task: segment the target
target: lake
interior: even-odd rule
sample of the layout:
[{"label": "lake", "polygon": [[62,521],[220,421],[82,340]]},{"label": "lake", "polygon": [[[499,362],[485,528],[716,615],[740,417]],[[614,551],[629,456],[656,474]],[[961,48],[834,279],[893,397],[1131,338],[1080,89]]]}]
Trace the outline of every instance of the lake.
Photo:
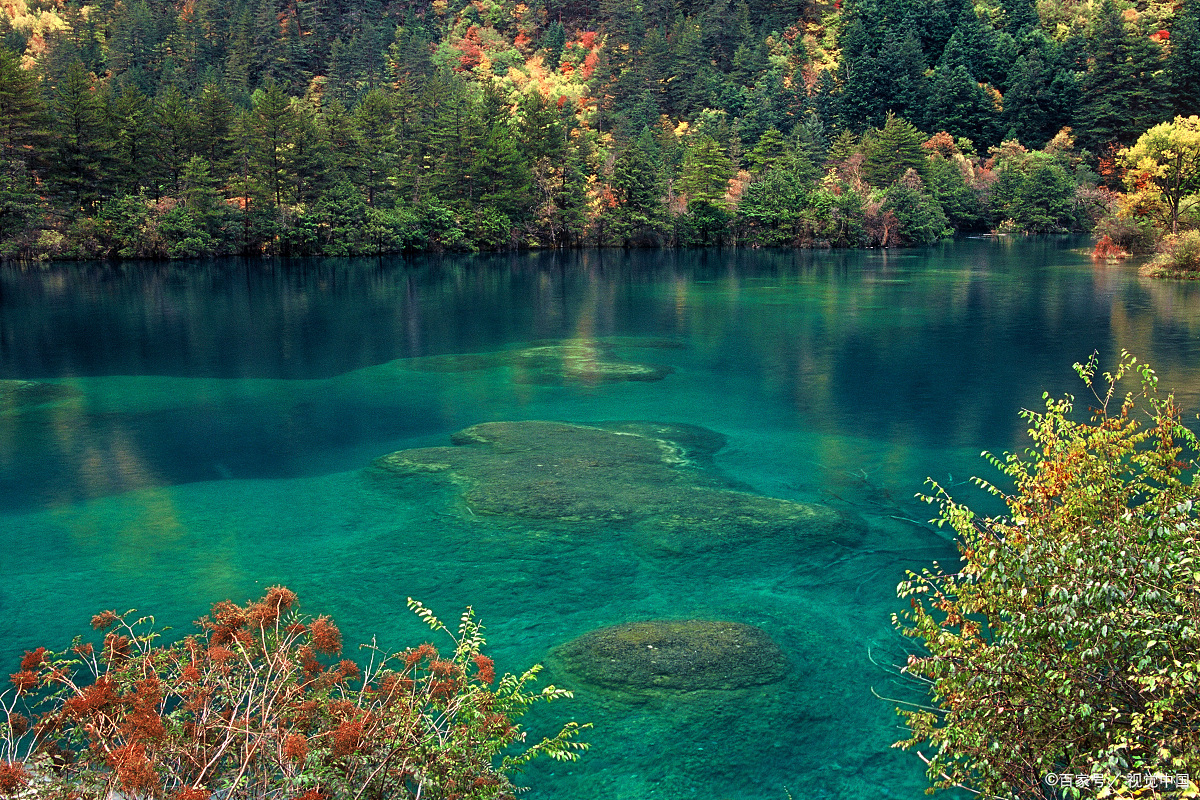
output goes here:
[{"label": "lake", "polygon": [[[945,534],[926,524],[934,509],[913,499],[929,475],[983,510],[996,510],[966,479],[994,475],[978,454],[1024,447],[1019,409],[1040,407],[1042,391],[1083,393],[1070,365],[1098,349],[1106,368],[1123,348],[1150,362],[1190,416],[1200,407],[1200,284],[1140,280],[1133,265],[1093,265],[1086,239],[955,240],[929,249],[869,252],[722,250],[110,265],[94,263],[0,268],[0,645],[0,673],[13,672],[23,649],[65,646],[101,608],[138,608],[181,630],[219,599],[248,600],[278,582],[298,591],[305,611],[333,614],[349,643],[416,644],[425,630],[404,606],[412,595],[449,620],[470,604],[484,622],[498,669],[515,672],[544,661],[546,681],[577,690],[576,699],[541,708],[527,722],[536,736],[571,718],[595,723],[582,762],[533,764],[522,779],[535,799],[576,797],[754,799],[921,797],[924,768],[915,755],[888,749],[903,734],[888,697],[912,699],[915,689],[894,674],[906,647],[888,623],[903,572],[956,554]],[[635,621],[728,620],[762,628],[783,658],[762,681],[684,690],[596,686],[569,669],[557,648],[593,630]],[[404,464],[460,458],[465,484],[422,469],[382,473],[374,459],[403,449],[453,448],[451,434],[482,423],[520,445],[488,456],[482,449],[422,450]],[[759,518],[783,509],[821,509],[834,522],[798,532]],[[671,458],[624,455],[628,442],[652,442]],[[711,499],[749,509],[739,517],[703,504]],[[557,473],[537,459],[588,466]],[[616,487],[585,485],[596,474]]]}]

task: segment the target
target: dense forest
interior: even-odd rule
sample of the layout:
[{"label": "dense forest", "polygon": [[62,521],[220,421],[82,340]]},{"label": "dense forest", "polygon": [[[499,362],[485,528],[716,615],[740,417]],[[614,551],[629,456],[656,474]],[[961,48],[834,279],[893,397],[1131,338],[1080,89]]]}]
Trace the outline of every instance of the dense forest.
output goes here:
[{"label": "dense forest", "polygon": [[0,253],[9,258],[180,257],[220,254],[349,254],[428,249],[695,245],[888,246],[929,242],[965,230],[1048,232],[1101,228],[1122,249],[1153,239],[1154,209],[1129,199],[1125,153],[1148,128],[1200,110],[1200,0],[1129,3],[1117,0],[626,0],[108,0],[0,0]]}]

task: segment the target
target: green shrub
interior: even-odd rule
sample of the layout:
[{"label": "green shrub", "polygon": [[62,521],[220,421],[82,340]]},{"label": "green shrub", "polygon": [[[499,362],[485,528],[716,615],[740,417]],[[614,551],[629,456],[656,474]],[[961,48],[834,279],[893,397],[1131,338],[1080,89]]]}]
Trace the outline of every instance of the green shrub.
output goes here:
[{"label": "green shrub", "polygon": [[[1072,420],[1073,398],[1047,399],[1045,412],[1022,411],[1034,445],[1023,454],[989,459],[1014,486],[1009,494],[985,481],[976,482],[1005,501],[1007,515],[980,518],[936,485],[928,501],[940,504],[939,525],[948,524],[958,533],[962,562],[909,574],[898,590],[912,609],[892,618],[900,632],[922,644],[926,652],[910,656],[904,672],[925,682],[930,704],[900,710],[912,734],[896,746],[925,752],[929,778],[938,789],[961,785],[990,797],[1080,796],[1048,787],[1064,773],[1091,775],[1121,791],[1124,775],[1155,773],[1200,775],[1200,525],[1196,476],[1197,438],[1184,426],[1172,396],[1158,397],[1154,372],[1123,352],[1119,368],[1096,388],[1096,358],[1075,367],[1095,399],[1091,421]],[[1118,401],[1117,384],[1126,377],[1135,379],[1136,389]]]}]

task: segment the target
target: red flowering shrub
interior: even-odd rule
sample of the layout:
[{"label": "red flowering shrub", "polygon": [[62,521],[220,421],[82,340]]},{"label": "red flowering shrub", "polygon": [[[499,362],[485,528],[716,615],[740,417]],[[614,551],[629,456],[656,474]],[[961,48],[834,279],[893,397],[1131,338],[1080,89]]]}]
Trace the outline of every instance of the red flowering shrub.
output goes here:
[{"label": "red flowering shrub", "polygon": [[496,681],[493,660],[481,654],[482,629],[468,608],[454,633],[422,606],[410,600],[408,605],[453,646],[443,652],[430,643],[391,654],[370,644],[371,660],[365,668],[348,658],[326,665],[319,657],[339,654],[342,634],[328,617],[301,617],[292,591],[275,586],[261,599],[242,607],[225,600],[197,623],[201,632],[173,644],[159,644],[152,619],[103,612],[92,619],[93,628],[105,632],[103,646],[95,649],[78,639],[60,654],[41,649],[28,652],[10,679],[13,689],[0,694],[0,762],[0,796],[86,800],[118,796],[172,800],[265,800],[279,798],[334,800],[367,797],[479,800],[514,797],[513,770],[538,755],[573,761],[586,746],[574,740],[581,726],[570,722],[555,736],[528,747],[517,721],[529,704],[571,695],[551,686],[537,692],[527,689],[540,668]]}]

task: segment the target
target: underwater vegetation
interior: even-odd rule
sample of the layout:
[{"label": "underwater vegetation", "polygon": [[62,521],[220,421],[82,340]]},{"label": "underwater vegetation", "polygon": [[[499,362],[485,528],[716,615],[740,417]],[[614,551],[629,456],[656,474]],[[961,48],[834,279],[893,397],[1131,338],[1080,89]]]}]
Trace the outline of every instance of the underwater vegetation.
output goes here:
[{"label": "underwater vegetation", "polygon": [[78,390],[64,385],[23,380],[0,379],[0,413],[21,408],[64,400],[79,395]]},{"label": "underwater vegetation", "polygon": [[553,654],[567,672],[587,683],[619,690],[657,689],[686,690],[737,689],[774,683],[784,677],[788,663],[778,645],[759,627],[726,621],[684,620],[654,620],[607,627],[592,631],[557,648]]},{"label": "underwater vegetation", "polygon": [[[459,372],[506,368],[512,370],[512,382],[526,384],[558,384],[566,382],[601,383],[628,381],[659,381],[673,372],[672,367],[626,361],[613,354],[613,343],[580,338],[535,342],[526,347],[487,353],[452,354],[405,359],[403,365],[409,369],[432,372]],[[631,345],[638,347],[680,347],[672,342],[642,342]]]},{"label": "underwater vegetation", "polygon": [[450,437],[455,446],[403,450],[377,459],[368,472],[383,486],[417,476],[430,476],[450,482],[459,489],[462,513],[569,524],[586,523],[591,531],[602,524],[632,527],[658,549],[679,552],[708,549],[716,545],[751,542],[778,536],[801,537],[814,543],[833,540],[846,545],[857,540],[866,526],[860,520],[825,505],[790,501],[753,494],[722,478],[712,465],[712,455],[724,445],[724,437],[698,426],[641,422],[624,422],[584,425],[545,421],[488,422],[458,431]]}]

